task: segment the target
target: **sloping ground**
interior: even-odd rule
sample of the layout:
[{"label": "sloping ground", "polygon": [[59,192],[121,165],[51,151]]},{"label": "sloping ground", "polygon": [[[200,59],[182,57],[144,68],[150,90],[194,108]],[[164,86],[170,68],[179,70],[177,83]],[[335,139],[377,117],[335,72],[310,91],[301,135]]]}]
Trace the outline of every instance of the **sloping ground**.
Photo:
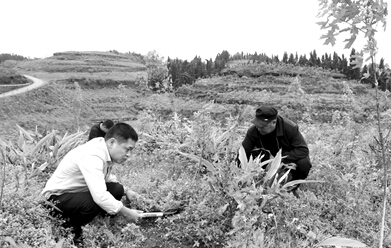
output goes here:
[{"label": "sloping ground", "polygon": [[[1,67],[15,72],[33,76],[50,83],[46,86],[21,95],[0,99],[0,117],[0,135],[14,135],[16,124],[29,129],[39,128],[49,130],[53,129],[60,130],[76,130],[81,127],[86,129],[93,123],[107,118],[126,121],[136,119],[139,112],[147,109],[151,109],[163,115],[172,114],[171,108],[173,104],[190,109],[188,115],[197,110],[197,105],[191,101],[176,104],[174,100],[165,95],[154,95],[145,88],[146,74],[145,67],[139,57],[134,57],[130,54],[120,55],[112,53],[92,52],[67,52],[65,53],[57,53],[52,57],[45,59],[19,62],[15,61],[6,61]],[[88,72],[89,68],[95,72]]]},{"label": "sloping ground", "polygon": [[28,79],[23,76],[18,74],[13,70],[7,68],[1,67],[1,63],[0,65],[0,94],[12,90],[31,84],[31,83]]},{"label": "sloping ground", "polygon": [[51,83],[42,87],[20,95],[12,96],[0,99],[0,115],[2,118],[0,121],[0,136],[12,136],[17,129],[15,128],[17,124],[33,131],[37,125],[40,129],[49,130],[53,129],[75,131],[79,128],[86,128],[96,121],[108,118],[119,120],[128,120],[134,118],[135,114],[133,104],[138,101],[140,95],[135,88],[125,87],[120,88],[110,87],[93,90],[84,90],[76,85],[67,85],[59,83]]},{"label": "sloping ground", "polygon": [[[219,104],[240,105],[244,104],[255,106],[266,104],[274,105],[281,110],[283,114],[297,121],[302,120],[309,112],[313,120],[324,122],[330,122],[336,110],[345,112],[355,110],[355,120],[360,122],[365,120],[369,116],[366,112],[370,107],[368,104],[369,94],[372,92],[369,86],[335,79],[329,75],[328,76],[319,73],[311,75],[304,75],[299,77],[264,75],[252,77],[232,75],[198,80],[193,86],[183,86],[176,91],[176,96],[186,98],[196,99],[200,101],[212,101]],[[365,99],[362,104],[357,101],[353,102],[349,96],[353,96]],[[357,112],[357,108],[363,110]]]},{"label": "sloping ground", "polygon": [[16,67],[27,71],[40,71],[52,73],[66,72],[68,73],[72,72],[75,73],[86,72],[90,73],[101,72],[111,72],[115,71],[120,72],[129,72],[142,71],[146,70],[146,66],[144,65],[131,55],[117,54],[106,52],[63,52],[59,53],[55,53],[52,57],[38,60],[24,61],[18,64]]},{"label": "sloping ground", "polygon": [[16,76],[8,76],[10,77],[4,76],[0,76],[0,94],[23,87],[30,85],[32,82],[23,76],[19,75],[14,75]]},{"label": "sloping ground", "polygon": [[123,81],[125,85],[129,82],[139,80],[146,77],[146,67],[141,59],[131,54],[119,54],[108,52],[63,52],[56,53],[51,57],[40,59],[25,61],[5,61],[0,67],[12,70],[16,73],[30,75],[44,80],[50,82],[57,82],[59,81],[71,83],[77,82],[81,85],[85,83],[86,85],[95,83],[107,85],[106,84],[114,83],[114,86],[118,86],[118,81]]},{"label": "sloping ground", "polygon": [[282,63],[277,65],[276,64],[256,63],[229,63],[227,67],[223,69],[220,73],[220,75],[232,75],[234,74],[240,77],[244,76],[249,77],[257,77],[265,75],[280,76],[294,76],[292,77],[301,76],[315,76],[313,75],[325,76],[335,78],[345,78],[345,75],[338,72],[333,71],[325,70],[321,68],[296,66],[291,64],[286,64]]},{"label": "sloping ground", "polygon": [[[197,80],[193,86],[182,86],[173,94],[155,94],[147,90],[142,80],[137,81],[145,75],[145,71],[132,73],[118,71],[89,73],[81,72],[49,73],[44,71],[30,71],[31,75],[53,83],[26,94],[0,100],[0,114],[3,118],[0,122],[0,134],[8,134],[15,130],[16,123],[30,129],[36,126],[48,129],[65,130],[76,130],[82,126],[88,127],[96,121],[108,118],[119,120],[134,120],[138,118],[141,111],[150,110],[162,117],[166,117],[174,111],[190,117],[204,105],[209,102],[214,102],[212,111],[215,118],[223,120],[231,115],[239,114],[243,105],[257,106],[263,104],[271,104],[277,107],[283,115],[288,117],[295,121],[312,119],[313,121],[330,122],[336,112],[345,112],[354,113],[354,119],[361,122],[371,117],[371,109],[372,91],[369,86],[355,83],[342,81],[316,71],[311,74],[299,77],[264,75],[253,77],[231,75]],[[52,57],[49,67],[55,68],[58,64],[54,63],[52,59],[59,58],[82,58],[86,55],[64,54],[60,53]],[[38,68],[42,61],[38,60],[36,65],[32,64],[26,69]],[[13,68],[19,68],[22,64],[14,64]],[[113,59],[117,56],[107,55],[108,59]],[[351,100],[353,94],[358,101]],[[95,56],[105,58],[105,54]]]}]

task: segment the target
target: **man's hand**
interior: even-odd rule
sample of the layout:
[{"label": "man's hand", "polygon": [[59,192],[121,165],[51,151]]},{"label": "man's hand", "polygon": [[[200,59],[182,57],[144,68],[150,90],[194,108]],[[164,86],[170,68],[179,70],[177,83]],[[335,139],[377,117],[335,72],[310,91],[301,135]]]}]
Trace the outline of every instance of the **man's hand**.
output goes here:
[{"label": "man's hand", "polygon": [[130,209],[126,207],[123,206],[118,213],[125,217],[126,220],[132,222],[137,222],[140,217],[140,213],[144,212],[139,210],[134,209]]},{"label": "man's hand", "polygon": [[126,196],[129,201],[135,200],[138,199],[142,199],[143,197],[136,192],[129,189],[127,189],[127,191],[125,193]]},{"label": "man's hand", "polygon": [[147,209],[159,209],[155,206],[155,202],[152,200],[144,197],[136,192],[129,189],[127,189],[125,193],[125,194],[127,198],[130,202],[135,201],[137,204],[137,206],[144,210]]}]

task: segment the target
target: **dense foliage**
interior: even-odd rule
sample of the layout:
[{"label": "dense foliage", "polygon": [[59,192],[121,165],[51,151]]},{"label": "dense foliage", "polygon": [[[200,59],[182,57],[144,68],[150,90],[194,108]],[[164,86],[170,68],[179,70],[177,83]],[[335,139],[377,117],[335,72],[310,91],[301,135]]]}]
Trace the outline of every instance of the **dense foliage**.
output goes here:
[{"label": "dense foliage", "polygon": [[7,60],[16,60],[20,61],[28,59],[27,58],[20,55],[14,54],[10,54],[6,53],[4,54],[0,54],[0,63],[1,63]]},{"label": "dense foliage", "polygon": [[[291,101],[281,109],[281,114],[297,120],[309,146],[314,166],[308,180],[324,181],[305,184],[301,187],[299,199],[269,186],[253,187],[251,182],[255,175],[264,173],[257,167],[239,170],[233,162],[254,110],[248,105],[238,105],[234,108],[223,107],[229,104],[191,102],[188,107],[198,106],[192,113],[185,116],[176,112],[185,106],[183,102],[169,94],[152,94],[148,110],[139,112],[136,120],[130,121],[140,134],[139,144],[132,157],[124,166],[115,166],[115,172],[122,182],[149,198],[151,202],[123,202],[130,206],[148,211],[154,208],[163,209],[184,206],[183,213],[166,218],[140,222],[136,225],[127,223],[120,217],[109,219],[98,217],[83,229],[88,247],[153,247],[157,245],[165,247],[262,247],[312,247],[331,236],[337,236],[356,239],[371,247],[377,244],[380,203],[381,172],[379,166],[379,145],[374,138],[376,131],[367,121],[360,123],[354,121],[355,115],[363,110],[359,104],[361,95],[354,95],[348,86],[338,88],[346,105],[351,107],[333,111],[332,118],[327,122],[319,122],[315,119],[325,110],[313,108],[314,104],[303,90],[306,85],[318,81],[286,81],[291,90],[285,92],[285,97]],[[33,247],[71,247],[71,237],[67,236],[69,230],[62,229],[58,221],[50,218],[39,203],[39,194],[64,152],[80,142],[85,142],[87,126],[80,125],[81,129],[65,135],[66,129],[42,132],[39,125],[37,130],[15,127],[16,133],[11,137],[1,139],[0,145],[4,156],[0,155],[2,192],[0,217],[1,245],[7,247],[24,244]],[[83,115],[89,114],[88,90],[60,87],[48,87],[44,92],[55,93],[60,90],[67,92],[67,100],[63,103],[77,110],[83,104],[82,112],[74,111],[72,120],[84,121]],[[390,103],[385,92],[382,111],[385,129],[390,127],[391,117],[387,107]],[[245,85],[253,81],[233,77],[224,77],[222,81]],[[260,94],[260,99],[271,102],[282,97],[277,93]],[[120,91],[127,92],[127,88],[104,90],[105,95],[119,95]],[[290,109],[295,103],[302,104],[304,99],[304,106],[295,112]],[[131,104],[132,97],[122,99],[120,105]],[[265,199],[265,209],[259,205],[259,199]],[[30,94],[30,97],[43,97],[43,94]],[[316,76],[328,80],[322,73]],[[24,113],[32,118],[36,113]],[[63,119],[71,113],[63,112]],[[370,112],[374,106],[367,105]],[[47,118],[42,115],[41,122]],[[388,238],[385,243],[390,244]]]},{"label": "dense foliage", "polygon": [[[190,62],[176,58],[167,60],[168,73],[172,81],[174,88],[194,83],[196,79],[210,77],[219,73],[231,63],[237,64],[238,63],[245,65],[256,63],[261,63],[273,65],[282,64],[292,65],[306,67],[319,67],[331,71],[340,73],[347,79],[361,81],[362,83],[374,85],[373,75],[374,73],[370,65],[365,67],[361,70],[360,68],[355,68],[353,62],[357,51],[352,47],[350,57],[346,58],[343,54],[340,56],[335,52],[332,54],[324,54],[318,57],[316,50],[310,51],[308,59],[306,54],[300,56],[296,53],[295,55],[285,52],[281,60],[276,56],[269,57],[264,54],[250,54],[238,53],[231,55],[225,50],[217,55],[214,62],[211,58],[204,61],[198,55]],[[384,59],[380,59],[380,66],[384,70],[378,74],[380,88],[383,90],[391,90],[390,75],[390,68],[386,67]],[[373,76],[361,80],[366,72]]]}]

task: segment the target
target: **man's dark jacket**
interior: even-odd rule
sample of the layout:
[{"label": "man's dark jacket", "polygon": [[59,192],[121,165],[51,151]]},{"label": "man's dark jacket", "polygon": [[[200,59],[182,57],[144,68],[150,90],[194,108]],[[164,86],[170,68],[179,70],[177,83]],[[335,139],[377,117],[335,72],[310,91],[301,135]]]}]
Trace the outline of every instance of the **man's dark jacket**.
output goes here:
[{"label": "man's dark jacket", "polygon": [[92,126],[89,134],[88,141],[94,138],[99,137],[104,137],[106,133],[101,130],[100,125],[100,124],[104,122],[101,122]]},{"label": "man's dark jacket", "polygon": [[[276,137],[278,149],[282,149],[282,156],[288,156],[281,161],[286,162],[294,162],[300,159],[305,158],[309,156],[309,150],[307,145],[303,137],[298,128],[297,124],[286,118],[280,117],[282,116],[277,116],[276,131]],[[254,124],[248,130],[242,145],[249,160],[251,153],[254,148],[264,148],[261,142],[261,135]],[[277,154],[271,154],[274,156]]]}]

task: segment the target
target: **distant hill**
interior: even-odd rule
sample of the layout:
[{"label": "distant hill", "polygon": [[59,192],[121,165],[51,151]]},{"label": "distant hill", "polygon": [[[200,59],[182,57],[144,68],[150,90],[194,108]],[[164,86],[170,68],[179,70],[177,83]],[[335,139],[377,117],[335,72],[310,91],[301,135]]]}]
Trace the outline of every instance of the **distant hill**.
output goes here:
[{"label": "distant hill", "polygon": [[103,72],[129,72],[142,71],[146,69],[145,65],[141,64],[133,55],[117,54],[107,52],[59,52],[52,55],[54,56],[43,59],[26,61],[17,64],[19,65],[16,67],[27,71],[41,71],[51,73],[57,73],[72,72],[81,73],[86,72],[90,73]]},{"label": "distant hill", "polygon": [[346,113],[355,113],[351,117],[354,121],[363,122],[371,118],[373,93],[371,86],[340,78],[337,73],[312,67],[298,67],[291,65],[278,64],[238,63],[223,70],[220,75],[198,79],[191,85],[183,85],[171,93],[159,94],[148,89],[144,80],[138,80],[146,75],[146,67],[139,57],[128,54],[119,54],[108,52],[62,52],[45,59],[18,62],[14,61],[6,61],[1,64],[18,73],[29,75],[51,82],[43,87],[21,95],[0,99],[0,114],[3,118],[0,122],[0,134],[8,135],[15,131],[15,124],[31,129],[37,126],[47,130],[54,129],[76,130],[80,127],[89,126],[99,120],[110,118],[116,120],[137,120],[143,111],[148,110],[163,118],[172,114],[172,110],[189,118],[205,104],[214,102],[213,116],[221,120],[240,113],[242,105],[253,106],[264,104],[271,104],[277,107],[283,115],[295,121],[309,120],[320,122],[330,122],[335,118]]},{"label": "distant hill", "polygon": [[95,51],[87,52],[70,51],[68,52],[62,52],[54,53],[52,57],[47,58],[21,61],[6,61],[0,64],[0,68],[6,68],[20,74],[27,74],[51,82],[67,82],[72,83],[76,81],[85,85],[93,84],[96,79],[99,84],[103,84],[105,80],[114,81],[129,82],[146,75],[146,68],[141,57],[131,54],[121,54],[113,52],[99,52]]}]

